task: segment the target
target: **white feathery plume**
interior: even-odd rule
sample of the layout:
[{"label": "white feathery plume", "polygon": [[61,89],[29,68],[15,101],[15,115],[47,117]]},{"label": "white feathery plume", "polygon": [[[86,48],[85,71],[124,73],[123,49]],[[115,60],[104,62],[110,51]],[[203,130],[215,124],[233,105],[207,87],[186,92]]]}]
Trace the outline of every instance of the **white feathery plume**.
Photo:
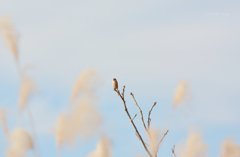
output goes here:
[{"label": "white feathery plume", "polygon": [[175,93],[173,99],[173,106],[176,107],[179,105],[185,100],[187,92],[187,85],[186,81],[183,81],[183,80],[179,82],[175,90]]},{"label": "white feathery plume", "polygon": [[35,89],[36,87],[34,83],[30,77],[24,76],[22,79],[22,80],[20,88],[19,99],[18,103],[20,110],[24,110],[26,106],[31,95]]},{"label": "white feathery plume", "polygon": [[10,51],[13,55],[16,61],[18,62],[19,57],[18,46],[18,37],[16,32],[9,18],[7,17],[3,17],[1,18],[0,19],[0,32],[3,37],[3,40],[4,38],[6,44]]},{"label": "white feathery plume", "polygon": [[200,134],[196,133],[190,133],[190,134],[184,146],[184,147],[181,152],[180,157],[205,157],[207,156],[206,152],[207,154],[207,146],[204,142],[203,144],[202,136],[201,138]]},{"label": "white feathery plume", "polygon": [[88,157],[111,157],[110,143],[108,139],[105,137],[103,137],[98,143],[96,147],[96,149],[89,153]]},{"label": "white feathery plume", "polygon": [[21,128],[16,128],[11,132],[10,137],[10,146],[7,150],[6,155],[8,157],[24,157],[28,150],[34,149],[33,148],[33,141],[31,135],[25,130]]},{"label": "white feathery plume", "polygon": [[240,145],[236,144],[234,141],[230,140],[225,140],[222,146],[222,148],[221,157],[240,157]]}]

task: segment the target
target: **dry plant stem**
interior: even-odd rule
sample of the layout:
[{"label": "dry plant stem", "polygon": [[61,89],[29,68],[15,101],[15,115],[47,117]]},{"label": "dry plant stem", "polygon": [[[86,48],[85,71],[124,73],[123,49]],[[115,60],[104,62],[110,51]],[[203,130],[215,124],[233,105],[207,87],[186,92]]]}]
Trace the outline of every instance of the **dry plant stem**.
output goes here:
[{"label": "dry plant stem", "polygon": [[[158,151],[161,144],[165,138],[169,131],[170,130],[167,130],[162,137],[159,142],[157,146],[157,149]],[[157,153],[156,152],[156,154],[157,154]]]},{"label": "dry plant stem", "polygon": [[137,116],[137,115],[136,113],[132,119],[133,121]]},{"label": "dry plant stem", "polygon": [[141,115],[141,119],[144,127],[147,133],[148,131],[148,130],[146,126],[143,114],[142,110],[138,104],[135,98],[133,93],[130,93],[130,94],[132,97],[135,103],[135,104],[139,110],[139,111]]},{"label": "dry plant stem", "polygon": [[153,157],[148,148],[146,145],[146,144],[143,139],[136,126],[132,118],[131,117],[131,116],[128,110],[124,96],[125,90],[125,86],[123,86],[123,88],[122,95],[118,89],[114,91],[119,95],[119,96],[121,99],[123,103],[125,111],[135,131],[145,150],[150,157]]},{"label": "dry plant stem", "polygon": [[174,157],[177,157],[175,153],[175,144],[172,149],[172,153]]},{"label": "dry plant stem", "polygon": [[40,157],[40,152],[39,148],[37,144],[37,136],[35,127],[33,118],[32,113],[29,106],[26,108],[28,110],[28,114],[32,129],[32,133],[34,141],[33,140],[34,144],[34,146],[35,148],[34,147],[35,151],[36,157]]},{"label": "dry plant stem", "polygon": [[169,130],[167,130],[164,134],[163,136],[159,142],[158,146],[159,144],[158,148],[160,145],[163,141],[167,134],[168,134]]},{"label": "dry plant stem", "polygon": [[154,107],[156,106],[157,102],[154,102],[154,103],[149,111],[148,116],[148,130],[150,128],[151,120],[151,114]]}]

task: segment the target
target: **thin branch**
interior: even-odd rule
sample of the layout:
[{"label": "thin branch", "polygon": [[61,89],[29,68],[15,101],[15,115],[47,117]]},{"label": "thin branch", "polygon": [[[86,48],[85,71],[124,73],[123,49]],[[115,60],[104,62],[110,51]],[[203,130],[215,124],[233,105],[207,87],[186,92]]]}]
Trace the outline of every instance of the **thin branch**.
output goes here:
[{"label": "thin branch", "polygon": [[151,120],[151,114],[154,107],[156,106],[157,102],[154,102],[154,103],[149,111],[148,116],[148,130],[150,128]]},{"label": "thin branch", "polygon": [[175,151],[175,144],[172,148],[172,153],[174,157],[177,157]]},{"label": "thin branch", "polygon": [[126,102],[124,98],[125,86],[123,86],[123,89],[122,96],[119,90],[117,90],[119,89],[115,90],[117,94],[118,94],[122,101],[124,106],[125,111],[134,129],[136,133],[137,137],[139,137],[139,139],[148,155],[151,157],[153,157],[151,153],[146,145],[146,144],[143,139],[138,130],[133,120],[134,119],[132,119],[127,107]]},{"label": "thin branch", "polygon": [[125,93],[125,86],[124,84],[122,91],[122,96],[124,99]]},{"label": "thin branch", "polygon": [[133,93],[130,93],[130,94],[132,97],[135,103],[135,104],[139,110],[139,111],[141,115],[141,119],[144,127],[147,133],[148,131],[148,130],[146,126],[143,114],[142,110],[138,104],[135,98]]},{"label": "thin branch", "polygon": [[162,137],[159,142],[157,146],[157,151],[158,151],[161,144],[165,138],[169,131],[170,130],[167,130]]},{"label": "thin branch", "polygon": [[30,124],[32,128],[32,134],[34,142],[35,151],[36,157],[40,157],[41,156],[40,153],[40,149],[37,142],[37,137],[36,128],[35,127],[33,118],[32,113],[29,105],[28,107],[27,110],[28,108],[28,113],[29,119],[31,124]]},{"label": "thin branch", "polygon": [[160,140],[158,145],[160,145],[163,141],[167,134],[168,134],[169,130],[167,130],[164,134]]},{"label": "thin branch", "polygon": [[132,119],[133,121],[137,116],[137,115],[136,113]]}]

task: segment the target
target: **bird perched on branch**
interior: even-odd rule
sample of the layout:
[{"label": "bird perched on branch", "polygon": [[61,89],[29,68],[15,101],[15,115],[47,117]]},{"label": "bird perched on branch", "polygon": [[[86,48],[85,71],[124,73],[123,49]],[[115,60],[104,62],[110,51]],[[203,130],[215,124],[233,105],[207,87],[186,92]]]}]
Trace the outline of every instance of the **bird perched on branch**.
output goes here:
[{"label": "bird perched on branch", "polygon": [[112,81],[113,88],[116,92],[118,89],[118,83],[116,78],[115,77]]}]

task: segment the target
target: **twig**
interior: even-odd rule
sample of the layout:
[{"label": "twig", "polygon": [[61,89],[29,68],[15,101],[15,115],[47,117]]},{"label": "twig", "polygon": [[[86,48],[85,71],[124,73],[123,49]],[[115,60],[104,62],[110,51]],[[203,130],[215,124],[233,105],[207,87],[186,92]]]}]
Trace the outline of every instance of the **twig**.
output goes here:
[{"label": "twig", "polygon": [[177,157],[175,153],[175,144],[172,148],[172,153],[174,157]]},{"label": "twig", "polygon": [[32,134],[34,142],[33,140],[35,148],[35,151],[36,157],[40,157],[41,156],[40,153],[40,149],[37,142],[37,136],[35,127],[33,118],[32,113],[29,105],[27,109],[28,109],[28,114],[30,122],[30,124],[32,128]]},{"label": "twig", "polygon": [[130,93],[130,94],[132,97],[135,103],[135,104],[139,110],[139,111],[141,115],[141,119],[144,127],[147,133],[148,131],[148,130],[146,126],[143,114],[142,110],[138,104],[135,98],[133,93]]},{"label": "twig", "polygon": [[124,84],[122,91],[122,96],[124,99],[125,95],[125,86]]},{"label": "twig", "polygon": [[132,119],[133,121],[137,116],[137,115],[136,113]]},{"label": "twig", "polygon": [[158,151],[161,144],[165,138],[169,131],[170,130],[167,130],[162,137],[159,142],[157,146],[157,151]]},{"label": "twig", "polygon": [[131,116],[128,110],[124,96],[125,90],[125,86],[123,86],[122,96],[119,90],[117,89],[115,90],[117,94],[118,94],[122,101],[124,106],[125,111],[135,131],[137,135],[138,138],[139,136],[139,139],[148,155],[151,157],[153,157],[151,153],[146,145],[146,144],[143,139],[136,126],[132,118],[131,117]]},{"label": "twig", "polygon": [[163,141],[167,134],[168,134],[169,130],[167,130],[164,134],[160,140],[158,145],[160,145]]},{"label": "twig", "polygon": [[154,103],[149,111],[148,116],[148,130],[150,128],[151,120],[151,114],[154,107],[156,106],[157,102],[154,102]]}]

